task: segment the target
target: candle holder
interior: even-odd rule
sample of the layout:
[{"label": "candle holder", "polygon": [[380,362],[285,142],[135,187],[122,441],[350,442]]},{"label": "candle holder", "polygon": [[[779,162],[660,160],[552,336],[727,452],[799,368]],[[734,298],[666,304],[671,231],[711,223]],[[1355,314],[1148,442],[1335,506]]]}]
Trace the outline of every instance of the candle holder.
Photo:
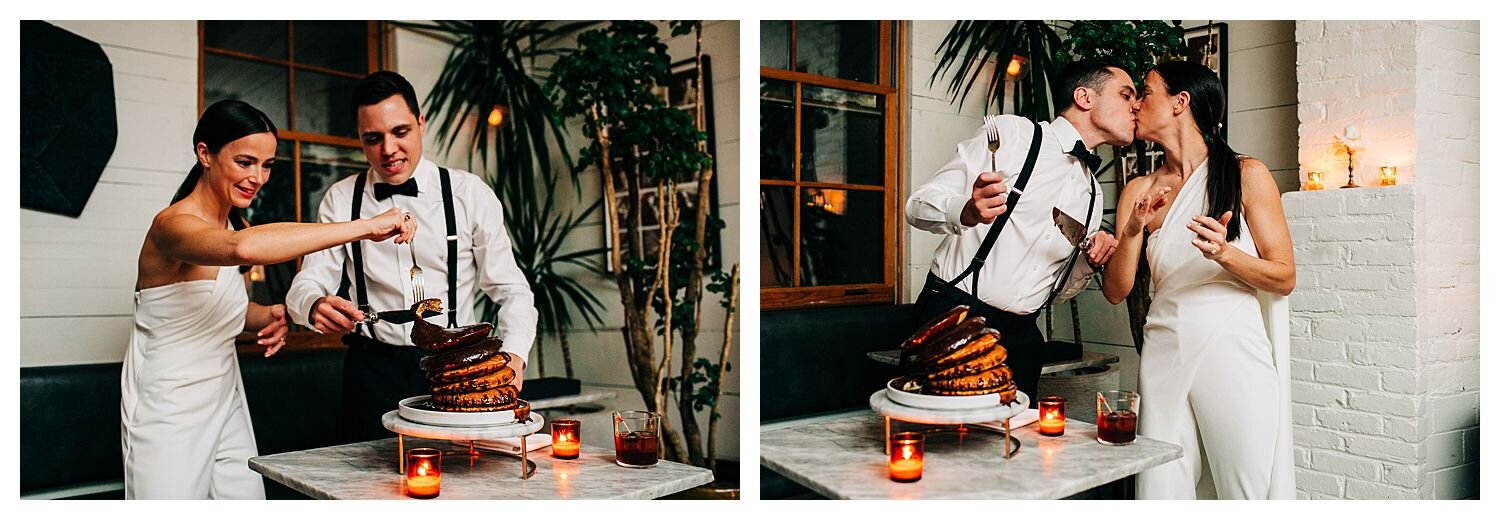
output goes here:
[{"label": "candle holder", "polygon": [[442,452],[432,448],[415,448],[407,452],[407,464],[405,472],[406,484],[406,494],[412,498],[423,499],[429,499],[439,497],[441,482],[441,460]]},{"label": "candle holder", "polygon": [[1039,415],[1038,424],[1039,433],[1046,436],[1062,436],[1066,426],[1065,401],[1062,397],[1052,396],[1043,398],[1038,401],[1038,411]]},{"label": "candle holder", "polygon": [[1393,186],[1397,184],[1397,167],[1395,166],[1383,165],[1379,167],[1380,175],[1380,186]]},{"label": "candle holder", "polygon": [[628,468],[646,468],[655,466],[659,459],[659,431],[661,414],[644,411],[613,412],[616,464]]},{"label": "candle holder", "polygon": [[888,465],[891,481],[907,483],[920,480],[922,475],[924,462],[924,436],[919,433],[908,432],[895,434],[890,437],[890,459]]},{"label": "candle holder", "polygon": [[1323,190],[1325,185],[1324,182],[1324,172],[1315,170],[1307,172],[1306,190],[1313,191]]},{"label": "candle holder", "polygon": [[552,452],[554,458],[563,459],[577,459],[579,455],[581,435],[580,431],[581,425],[578,420],[566,419],[559,419],[551,422]]}]

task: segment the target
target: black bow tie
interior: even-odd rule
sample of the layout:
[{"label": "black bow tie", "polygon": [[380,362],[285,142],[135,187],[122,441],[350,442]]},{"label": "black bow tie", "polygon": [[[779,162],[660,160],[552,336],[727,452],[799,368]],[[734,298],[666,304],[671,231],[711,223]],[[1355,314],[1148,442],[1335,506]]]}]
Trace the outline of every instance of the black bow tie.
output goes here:
[{"label": "black bow tie", "polygon": [[410,178],[405,182],[399,185],[393,185],[386,183],[376,183],[374,186],[375,197],[379,200],[383,200],[387,199],[393,195],[404,195],[414,197],[418,196],[418,185],[414,178]]},{"label": "black bow tie", "polygon": [[1090,173],[1095,172],[1100,165],[1101,161],[1099,156],[1088,151],[1081,140],[1076,142],[1074,148],[1067,153],[1077,158],[1087,166]]}]

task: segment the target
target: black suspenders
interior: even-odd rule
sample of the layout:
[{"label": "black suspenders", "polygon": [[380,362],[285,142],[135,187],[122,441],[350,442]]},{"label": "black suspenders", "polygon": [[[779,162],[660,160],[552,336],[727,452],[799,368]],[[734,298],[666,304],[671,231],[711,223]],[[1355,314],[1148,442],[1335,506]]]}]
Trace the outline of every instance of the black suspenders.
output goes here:
[{"label": "black suspenders", "polygon": [[[1016,207],[1019,197],[1015,192],[1010,192],[1007,201],[1008,212],[996,218],[967,269],[945,283],[954,289],[965,276],[971,276],[971,296],[979,302],[979,272],[990,253],[999,235]],[[1022,170],[1014,186],[1017,190],[1024,191],[1033,171],[1040,148],[1042,133],[1039,123],[1034,123],[1033,138]],[[1081,249],[1076,246],[1058,280],[1054,281],[1053,287],[1042,307],[1046,308],[1061,290],[1074,266]],[[1084,230],[1088,229],[1097,196],[1096,186],[1090,177],[1090,198],[1088,210],[1085,215]]]},{"label": "black suspenders", "polygon": [[446,224],[446,231],[445,240],[447,244],[448,288],[448,306],[449,328],[457,327],[456,315],[457,301],[457,278],[458,236],[456,232],[456,223],[449,170],[440,167],[440,173]]},{"label": "black suspenders", "polygon": [[[945,284],[955,287],[966,276],[972,276],[971,293],[977,300],[979,292],[979,272],[992,249],[1000,233],[1015,210],[1019,197],[1016,192],[1012,190],[1007,197],[1007,211],[996,219],[983,240],[979,249],[972,259],[969,267]],[[1034,128],[1032,140],[1023,168],[1014,187],[1018,190],[1024,191],[1033,171],[1040,149],[1042,133],[1040,125],[1034,122]]]},{"label": "black suspenders", "polygon": [[[457,280],[458,236],[456,232],[456,222],[449,171],[445,168],[439,167],[446,224],[446,231],[448,279],[448,327],[457,327],[456,311],[457,297]],[[365,273],[362,252],[361,241],[350,242],[352,263],[354,268],[355,305],[368,304]],[[368,172],[361,172],[357,178],[352,200],[350,221],[360,219],[365,184]],[[341,279],[340,295],[347,292],[349,281],[347,275]],[[373,331],[366,335],[373,339]]]}]

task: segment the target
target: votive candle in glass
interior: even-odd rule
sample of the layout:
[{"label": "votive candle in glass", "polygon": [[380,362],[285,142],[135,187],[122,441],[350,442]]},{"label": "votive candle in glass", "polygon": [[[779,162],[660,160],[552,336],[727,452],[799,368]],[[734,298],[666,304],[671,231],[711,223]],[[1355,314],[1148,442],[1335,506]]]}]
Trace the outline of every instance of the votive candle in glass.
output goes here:
[{"label": "votive candle in glass", "polygon": [[1038,403],[1038,430],[1042,435],[1051,436],[1059,436],[1064,433],[1066,421],[1065,408],[1065,400],[1061,397],[1054,397],[1041,398]]},{"label": "votive candle in glass", "polygon": [[579,420],[565,419],[551,421],[552,449],[553,457],[561,459],[575,459],[579,457],[581,435],[580,430],[581,426]]},{"label": "votive candle in glass", "polygon": [[924,438],[922,434],[916,433],[900,433],[891,436],[891,445],[889,467],[890,479],[897,482],[914,482],[921,479],[924,462]]},{"label": "votive candle in glass", "polygon": [[412,498],[425,499],[435,498],[439,495],[441,482],[441,451],[431,448],[415,448],[407,451],[406,482],[406,494]]}]

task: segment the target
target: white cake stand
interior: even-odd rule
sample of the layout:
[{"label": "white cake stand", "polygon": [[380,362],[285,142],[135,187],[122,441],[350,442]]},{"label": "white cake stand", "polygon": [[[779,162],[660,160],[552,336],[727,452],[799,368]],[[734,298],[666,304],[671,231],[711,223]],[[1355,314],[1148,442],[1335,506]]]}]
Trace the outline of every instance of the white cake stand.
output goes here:
[{"label": "white cake stand", "polygon": [[535,470],[535,464],[529,461],[525,437],[542,429],[544,420],[540,414],[531,411],[528,421],[523,423],[509,422],[501,424],[466,426],[442,426],[419,423],[408,420],[400,416],[398,410],[392,410],[382,416],[382,423],[385,428],[398,434],[399,465],[398,472],[404,472],[406,451],[404,447],[404,436],[409,435],[421,438],[440,440],[470,441],[470,455],[478,454],[471,441],[519,437],[521,446],[522,480],[529,479]]},{"label": "white cake stand", "polygon": [[959,410],[918,408],[895,402],[887,395],[888,389],[881,389],[872,394],[869,400],[870,408],[885,417],[885,451],[888,455],[890,451],[891,423],[892,419],[912,423],[934,425],[958,425],[963,432],[965,424],[996,421],[1002,421],[1006,441],[1005,458],[1010,459],[1019,449],[1019,441],[1013,441],[1010,431],[1010,419],[1026,410],[1029,405],[1029,397],[1023,392],[1017,391],[1015,400],[1010,404]]}]

